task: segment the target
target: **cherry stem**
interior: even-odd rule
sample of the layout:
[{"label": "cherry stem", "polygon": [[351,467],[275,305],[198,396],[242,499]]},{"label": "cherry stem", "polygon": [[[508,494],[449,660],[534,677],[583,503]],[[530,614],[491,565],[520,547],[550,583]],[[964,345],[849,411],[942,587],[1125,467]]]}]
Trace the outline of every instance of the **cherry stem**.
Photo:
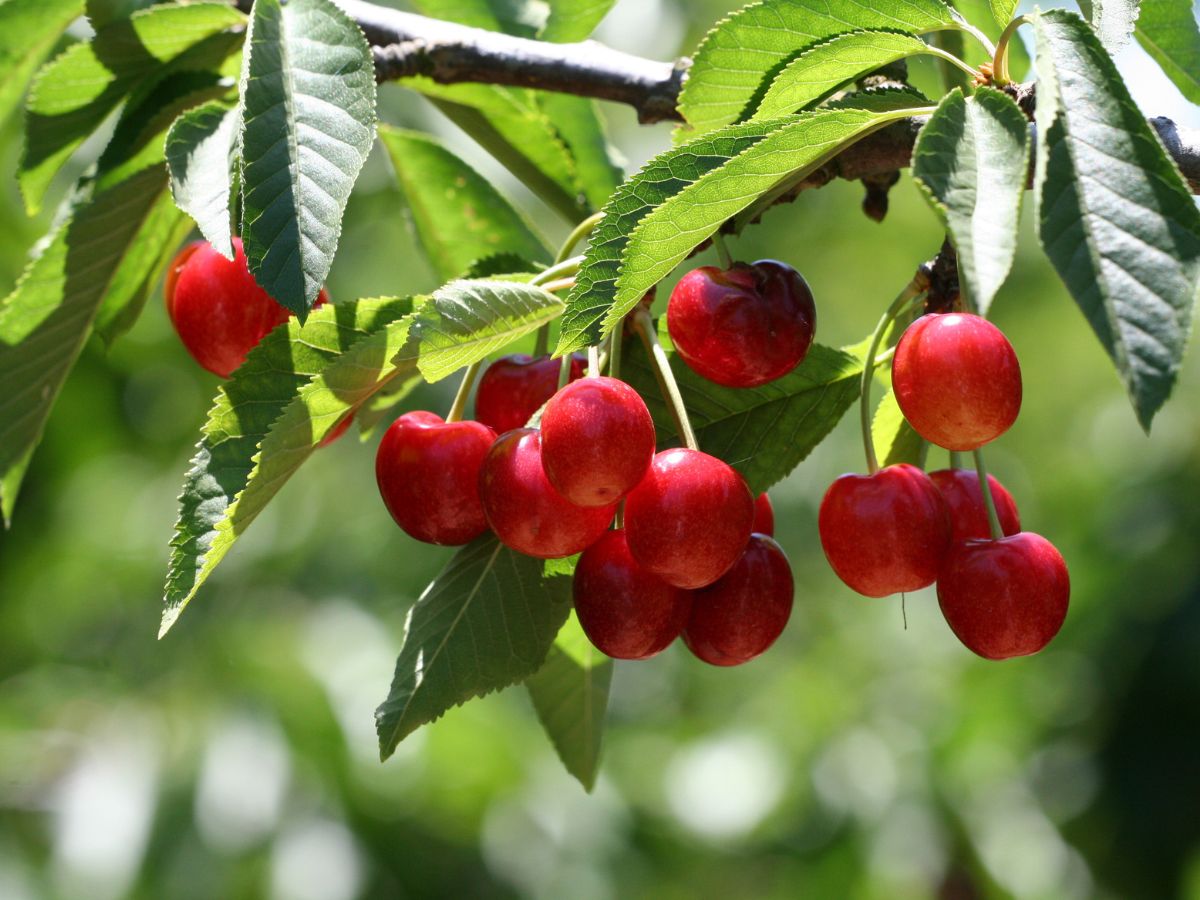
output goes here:
[{"label": "cherry stem", "polygon": [[997,42],[993,56],[993,83],[998,86],[1005,86],[1012,83],[1008,63],[1008,49],[1013,37],[1020,26],[1031,21],[1029,17],[1024,15],[1015,18],[1007,25]]},{"label": "cherry stem", "polygon": [[987,36],[979,29],[964,20],[951,26],[953,30],[957,30],[969,34],[977,40],[989,55],[994,55],[996,51],[995,47]]},{"label": "cherry stem", "polygon": [[978,476],[986,510],[992,540],[1002,540],[1004,535],[1000,522],[983,456],[981,449],[975,449],[974,454],[975,466]]},{"label": "cherry stem", "polygon": [[655,375],[663,395],[667,399],[677,426],[677,430],[687,448],[694,450],[700,449],[689,420],[684,402],[665,352],[658,338],[654,323],[649,314],[644,308],[639,308],[632,314],[634,323],[643,342],[652,357]]},{"label": "cherry stem", "polygon": [[534,352],[534,357],[539,357],[547,355],[549,346],[549,331],[550,325],[547,323],[539,328],[536,333]]},{"label": "cherry stem", "polygon": [[578,244],[592,232],[603,218],[603,213],[597,212],[580,222],[567,237],[561,247],[555,261],[557,264],[565,261]]},{"label": "cherry stem", "polygon": [[719,231],[713,234],[711,239],[719,259],[722,268],[727,269],[731,268],[733,264],[733,258],[723,237]]},{"label": "cherry stem", "polygon": [[879,321],[873,334],[865,357],[860,390],[860,418],[865,452],[869,474],[874,474],[880,469],[871,433],[871,417],[870,390],[874,375],[878,348],[889,326],[912,301],[924,293],[914,280],[895,298]]},{"label": "cherry stem", "polygon": [[600,376],[600,357],[598,345],[591,345],[588,349],[588,377],[594,378]]},{"label": "cherry stem", "polygon": [[966,467],[964,457],[962,453],[958,451],[949,451],[950,461],[950,465],[952,469],[962,469]]},{"label": "cherry stem", "polygon": [[531,285],[542,285],[564,276],[575,276],[581,268],[584,257],[580,255],[558,262],[539,273],[529,281]]},{"label": "cherry stem", "polygon": [[472,387],[484,360],[479,360],[467,367],[452,404],[451,408],[444,421],[448,423],[460,421],[463,416]]},{"label": "cherry stem", "polygon": [[558,385],[559,391],[570,382],[572,362],[574,357],[573,353],[568,353],[561,357]]},{"label": "cherry stem", "polygon": [[576,283],[575,277],[567,277],[544,283],[538,286],[551,293],[572,288]]},{"label": "cherry stem", "polygon": [[610,344],[608,366],[608,373],[610,377],[619,379],[623,339],[624,337],[624,320],[622,320],[613,331],[610,336]]}]

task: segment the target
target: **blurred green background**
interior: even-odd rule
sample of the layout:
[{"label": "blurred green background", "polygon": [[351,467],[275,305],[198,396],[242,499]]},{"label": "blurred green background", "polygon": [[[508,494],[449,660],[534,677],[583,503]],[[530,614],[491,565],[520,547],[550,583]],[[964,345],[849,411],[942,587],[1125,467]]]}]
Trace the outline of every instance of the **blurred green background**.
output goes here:
[{"label": "blurred green background", "polygon": [[[829,572],[815,535],[816,504],[834,476],[863,466],[853,415],[771,496],[797,579],[796,609],[785,635],[764,658],[735,670],[710,669],[674,647],[654,660],[617,666],[601,782],[589,796],[563,771],[519,688],[474,702],[411,737],[388,764],[378,763],[371,711],[385,695],[408,608],[451,553],[408,540],[376,499],[372,443],[348,438],[317,454],[244,538],[167,640],[154,640],[177,491],[217,382],[194,365],[175,340],[157,297],[133,331],[109,352],[93,340],[66,386],[27,479],[12,531],[0,535],[0,898],[193,898],[520,897],[1109,898],[1200,898],[1200,364],[1193,353],[1175,396],[1145,438],[1102,351],[1038,251],[1027,214],[1021,255],[993,315],[1015,344],[1025,372],[1025,403],[1018,425],[989,452],[993,470],[1017,497],[1025,524],[1058,544],[1073,573],[1072,609],[1061,635],[1041,656],[997,665],[976,659],[949,634],[930,591],[908,597],[906,629],[898,600],[863,600]],[[805,195],[732,244],[740,258],[779,257],[802,269],[819,299],[819,339],[834,346],[858,341],[942,235],[906,174],[882,226],[859,214],[860,186],[842,183]],[[429,290],[436,285],[413,242],[385,159],[375,154],[352,200],[330,286],[334,299]],[[716,0],[621,0],[599,33],[609,44],[660,58],[687,51],[730,4]],[[554,240],[567,229],[418,98],[392,85],[381,92],[385,120],[435,131],[520,199]],[[0,281],[10,286],[46,222],[26,220],[12,178],[0,198]],[[1120,60],[1146,110],[1197,125],[1197,116],[1134,48]],[[639,128],[628,109],[606,109],[613,141],[633,168],[669,143],[668,127]],[[20,139],[12,122],[0,138],[0,163],[14,172]],[[448,386],[414,393],[408,407],[448,407]]]}]

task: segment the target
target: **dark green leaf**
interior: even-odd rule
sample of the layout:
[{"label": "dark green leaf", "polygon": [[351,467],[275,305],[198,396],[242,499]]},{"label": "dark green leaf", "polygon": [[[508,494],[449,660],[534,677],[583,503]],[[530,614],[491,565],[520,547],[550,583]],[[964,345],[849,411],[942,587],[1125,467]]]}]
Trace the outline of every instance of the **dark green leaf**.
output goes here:
[{"label": "dark green leaf", "polygon": [[86,15],[94,30],[98,30],[117,21],[130,18],[136,12],[162,2],[164,0],[86,0]]},{"label": "dark green leaf", "polygon": [[232,183],[231,168],[237,121],[236,110],[223,103],[211,102],[190,110],[176,119],[166,138],[165,154],[170,173],[170,185],[175,204],[195,221],[205,239],[220,253],[229,259],[233,260],[231,199]]},{"label": "dark green leaf", "polygon": [[1100,40],[1110,54],[1115,53],[1124,47],[1133,33],[1139,14],[1139,0],[1080,0],[1080,6]]},{"label": "dark green leaf", "polygon": [[886,85],[853,92],[825,105],[826,109],[860,109],[875,112],[888,112],[898,110],[934,106],[933,102],[917,89],[905,86]]},{"label": "dark green leaf", "polygon": [[1140,44],[1157,62],[1170,79],[1191,102],[1200,104],[1200,33],[1191,0],[1143,0],[1135,34]]},{"label": "dark green leaf", "polygon": [[550,9],[549,16],[539,37],[546,41],[565,42],[578,41],[588,37],[615,3],[615,0],[550,0]]},{"label": "dark green leaf", "polygon": [[7,119],[20,100],[36,67],[51,51],[65,29],[83,11],[83,0],[8,0],[0,6],[0,122]]}]

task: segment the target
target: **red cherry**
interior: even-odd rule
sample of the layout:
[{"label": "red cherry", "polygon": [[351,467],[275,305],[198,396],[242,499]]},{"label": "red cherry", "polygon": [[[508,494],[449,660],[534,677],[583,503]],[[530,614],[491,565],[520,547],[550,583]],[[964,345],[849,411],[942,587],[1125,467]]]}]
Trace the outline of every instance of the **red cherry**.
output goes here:
[{"label": "red cherry", "polygon": [[864,596],[877,597],[920,589],[933,583],[952,537],[948,511],[936,486],[924,472],[913,465],[899,464],[880,469],[875,475],[844,475],[835,480],[825,494],[819,512],[819,530],[823,550],[835,573],[850,587]]},{"label": "red cherry", "polygon": [[346,433],[353,421],[353,415],[350,415],[337,424],[320,442],[317,448],[324,448],[334,443]]},{"label": "red cherry", "polygon": [[[985,503],[976,471],[965,469],[945,469],[929,473],[930,478],[938,488],[949,510],[953,533],[952,540],[956,542],[973,538],[982,539],[991,538]],[[1012,496],[994,476],[989,475],[989,483],[1003,533],[1007,535],[1015,535],[1021,530],[1018,510]]]},{"label": "red cherry", "polygon": [[1019,363],[1010,342],[996,326],[977,315],[953,313],[922,316],[906,329],[897,346],[892,367],[893,386],[900,409],[918,434],[935,444],[956,451],[971,451],[997,438],[1010,428],[1018,416],[1023,393]]},{"label": "red cherry", "polygon": [[755,502],[755,511],[752,529],[754,533],[773,536],[775,528],[775,520],[773,506],[767,494],[764,492],[758,496]]},{"label": "red cherry", "polygon": [[669,583],[683,588],[699,588],[713,583],[732,567],[748,544],[754,517],[754,499],[742,477],[725,462],[697,450],[678,448],[656,453],[644,478],[626,498],[625,523],[630,551],[641,565]]},{"label": "red cherry", "polygon": [[480,473],[480,494],[488,524],[505,545],[527,555],[540,558],[561,558],[580,552],[598,540],[608,527],[615,513],[616,503],[601,507],[581,507],[571,503],[557,492],[546,477],[542,464],[540,434],[536,429],[523,428],[510,431],[500,436],[489,450]]},{"label": "red cherry", "polygon": [[566,386],[549,400],[541,420],[542,461],[551,484],[568,500],[580,506],[601,506],[616,502],[640,482],[654,454],[655,440],[653,420],[641,396],[623,381],[607,377],[583,378]]},{"label": "red cherry", "polygon": [[728,572],[710,586],[693,592],[692,612],[683,633],[683,639],[693,654],[704,661],[716,666],[734,666],[750,661],[768,649],[782,632],[790,616],[793,603],[794,583],[789,563],[781,547],[771,538],[762,534],[754,534],[741,557]]},{"label": "red cherry", "polygon": [[[544,405],[557,391],[561,361],[545,355],[534,358],[524,354],[513,354],[499,359],[490,364],[480,379],[475,398],[475,412],[477,420],[492,427],[498,434],[525,426],[534,413]],[[583,376],[587,364],[584,357],[574,353],[572,357],[570,377],[572,381]]]},{"label": "red cherry", "polygon": [[[246,355],[271,331],[289,318],[290,312],[260,287],[249,272],[241,240],[234,237],[235,258],[230,262],[206,242],[197,242],[184,247],[176,256],[168,270],[163,287],[169,316],[186,349],[202,367],[222,377],[227,377],[244,362]],[[320,306],[329,300],[323,288],[314,306]]]},{"label": "red cherry", "polygon": [[445,422],[432,412],[419,411],[403,414],[385,432],[378,449],[376,460],[377,482],[385,504],[399,526],[412,537],[428,543],[447,545],[466,544],[486,531],[487,527],[479,494],[479,473],[484,459],[495,438],[494,431],[474,421]]},{"label": "red cherry", "polygon": [[694,270],[681,277],[670,297],[667,313],[668,330],[677,352],[689,367],[708,380],[730,387],[751,387],[761,385],[786,375],[804,359],[813,340],[817,313],[810,287],[795,269],[779,261],[761,260],[752,264],[738,263],[725,271],[708,265]]},{"label": "red cherry", "polygon": [[646,659],[662,651],[679,635],[687,621],[692,605],[692,593],[670,585],[648,572],[635,561],[629,551],[624,530],[607,531],[599,540],[583,552],[575,570],[573,588],[576,613],[585,633],[597,649],[611,657],[621,659]]},{"label": "red cherry", "polygon": [[1037,653],[1059,632],[1067,613],[1070,589],[1068,570],[1060,553],[1048,540],[1034,533],[1024,532],[998,540],[969,540],[953,545],[938,576],[938,601],[949,626],[966,647],[984,658],[998,660]]}]

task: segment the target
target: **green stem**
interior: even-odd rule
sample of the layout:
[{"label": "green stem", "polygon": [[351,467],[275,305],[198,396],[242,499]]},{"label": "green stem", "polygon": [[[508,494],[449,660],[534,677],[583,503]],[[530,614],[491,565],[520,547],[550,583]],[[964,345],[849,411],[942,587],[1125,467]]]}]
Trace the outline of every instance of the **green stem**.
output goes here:
[{"label": "green stem", "polygon": [[549,331],[550,325],[547,323],[539,328],[536,333],[534,352],[534,357],[540,357],[548,354],[549,336]]},{"label": "green stem", "polygon": [[870,387],[874,376],[876,355],[879,345],[891,322],[922,292],[915,282],[910,282],[905,288],[893,301],[879,321],[874,332],[865,357],[860,389],[860,418],[865,452],[869,474],[874,474],[880,469],[871,433]]},{"label": "green stem", "polygon": [[930,442],[922,438],[919,445],[917,465],[923,470],[927,470],[928,455],[931,447]]},{"label": "green stem", "polygon": [[479,360],[469,366],[464,374],[454,399],[450,410],[445,419],[446,422],[456,422],[462,419],[470,393],[478,372],[484,360]]},{"label": "green stem", "polygon": [[719,259],[722,268],[727,269],[731,268],[733,264],[733,259],[724,238],[719,231],[713,234],[711,239]]},{"label": "green stem", "polygon": [[623,339],[624,335],[624,320],[622,320],[612,332],[610,338],[610,344],[608,368],[608,373],[611,378],[620,378],[620,369]]},{"label": "green stem", "polygon": [[977,471],[984,500],[992,540],[1001,540],[1004,535],[999,519],[981,449],[975,449],[974,454],[975,467]]},{"label": "green stem", "polygon": [[594,378],[600,376],[600,357],[598,345],[591,345],[588,349],[588,367],[587,376]]},{"label": "green stem", "polygon": [[930,55],[935,56],[957,67],[973,77],[979,74],[979,70],[971,66],[956,55],[942,49],[930,45],[925,52]]},{"label": "green stem", "polygon": [[656,378],[672,412],[678,432],[687,448],[698,450],[698,443],[689,421],[685,404],[664,351],[658,338],[653,321],[645,309],[639,307],[633,314],[633,321],[643,342],[652,358]]},{"label": "green stem", "polygon": [[533,285],[540,285],[562,277],[576,275],[580,270],[584,257],[581,255],[560,261],[539,273],[529,282]]},{"label": "green stem", "polygon": [[560,263],[568,259],[575,247],[595,229],[603,217],[603,213],[597,212],[580,222],[567,237],[561,247],[555,260],[556,263]]},{"label": "green stem", "polygon": [[952,469],[961,469],[966,468],[964,456],[960,451],[949,451],[950,461],[950,465]]},{"label": "green stem", "polygon": [[995,56],[996,48],[985,34],[977,28],[964,20],[951,26],[954,30],[958,30],[970,35],[976,39],[983,47],[988,54]]},{"label": "green stem", "polygon": [[575,286],[576,280],[574,277],[567,277],[543,283],[539,286],[548,292],[553,293],[563,290],[567,290]]},{"label": "green stem", "polygon": [[1001,87],[1012,83],[1008,63],[1008,49],[1013,37],[1020,26],[1031,21],[1028,16],[1020,16],[1015,18],[1006,26],[999,39],[993,53],[993,83]]},{"label": "green stem", "polygon": [[558,389],[560,390],[568,384],[570,380],[572,361],[575,354],[567,353],[561,359],[558,383]]}]

